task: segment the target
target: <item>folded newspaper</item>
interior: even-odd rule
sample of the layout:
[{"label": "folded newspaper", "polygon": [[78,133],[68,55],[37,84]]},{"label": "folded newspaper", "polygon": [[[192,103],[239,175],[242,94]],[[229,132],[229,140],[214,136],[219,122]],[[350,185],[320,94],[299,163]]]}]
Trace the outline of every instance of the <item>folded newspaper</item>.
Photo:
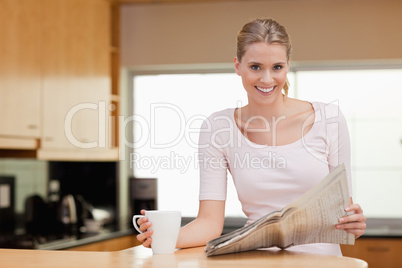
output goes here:
[{"label": "folded newspaper", "polygon": [[244,227],[221,236],[208,242],[205,248],[206,255],[210,256],[247,251],[263,248],[278,247],[282,249],[297,245],[315,243],[354,244],[355,238],[353,234],[335,228],[339,218],[350,214],[354,212],[348,213],[344,210],[350,203],[349,191],[345,168],[343,163],[336,168],[312,189],[307,192],[297,200],[284,208],[280,211],[275,211]]}]

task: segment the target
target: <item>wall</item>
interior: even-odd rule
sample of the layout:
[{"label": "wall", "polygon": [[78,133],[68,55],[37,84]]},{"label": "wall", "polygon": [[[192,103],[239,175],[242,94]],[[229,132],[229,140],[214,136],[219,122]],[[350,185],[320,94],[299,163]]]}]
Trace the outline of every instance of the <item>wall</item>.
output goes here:
[{"label": "wall", "polygon": [[4,158],[0,160],[0,174],[3,175],[15,176],[15,209],[17,213],[23,213],[25,209],[25,201],[27,197],[34,194],[38,194],[44,198],[46,197],[47,193],[48,171],[48,163],[45,161],[40,161],[33,159],[20,159]]},{"label": "wall", "polygon": [[323,0],[271,0],[267,1],[248,1],[205,3],[145,4],[126,4],[121,7],[122,28],[121,32],[122,44],[121,64],[125,67],[165,64],[226,63],[231,63],[235,54],[235,40],[237,33],[243,24],[251,19],[258,17],[272,17],[287,27],[292,39],[293,49],[292,60],[297,61],[367,60],[402,59],[402,37],[400,33],[402,22],[402,1],[396,0],[339,0],[335,1]]}]

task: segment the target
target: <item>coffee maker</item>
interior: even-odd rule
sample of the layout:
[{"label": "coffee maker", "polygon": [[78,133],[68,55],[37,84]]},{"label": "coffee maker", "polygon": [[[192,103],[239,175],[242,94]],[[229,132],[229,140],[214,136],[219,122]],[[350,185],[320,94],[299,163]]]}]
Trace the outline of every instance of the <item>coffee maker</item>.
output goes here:
[{"label": "coffee maker", "polygon": [[140,214],[141,209],[150,210],[157,210],[157,178],[140,178],[130,177],[129,183],[129,187],[130,191],[129,193],[131,212],[131,216]]}]

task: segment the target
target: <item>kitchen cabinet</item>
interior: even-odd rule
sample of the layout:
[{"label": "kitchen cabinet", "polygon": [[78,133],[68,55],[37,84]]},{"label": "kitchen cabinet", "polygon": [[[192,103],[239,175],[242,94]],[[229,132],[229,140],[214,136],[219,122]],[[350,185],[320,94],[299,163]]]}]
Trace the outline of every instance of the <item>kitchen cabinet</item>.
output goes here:
[{"label": "kitchen cabinet", "polygon": [[41,86],[41,71],[39,67],[41,62],[41,48],[42,44],[41,35],[41,20],[42,14],[41,7],[34,1],[14,0],[16,1],[2,1],[0,11],[0,55],[0,123],[0,145],[4,148],[13,149],[17,148],[34,149],[38,146],[37,140],[40,135],[40,108]]},{"label": "kitchen cabinet", "polygon": [[136,235],[128,235],[130,236],[125,236],[117,238],[110,239],[105,241],[97,242],[89,244],[71,248],[65,250],[72,251],[115,251],[127,249],[131,247],[137,246],[141,244],[139,242],[136,238]]},{"label": "kitchen cabinet", "polygon": [[341,245],[343,256],[347,257],[351,257],[361,259],[367,262],[370,268],[397,268],[402,267],[402,256],[400,253],[402,250],[402,239],[398,238],[366,237],[362,237],[355,241],[355,245]]},{"label": "kitchen cabinet", "polygon": [[44,91],[44,117],[42,149],[61,148],[91,148],[101,146],[101,143],[106,143],[107,134],[106,127],[108,116],[106,107],[110,102],[110,95],[104,89],[103,91],[97,88],[93,89],[87,89],[84,91],[78,88],[73,88],[66,93],[65,91],[59,92],[53,89]]},{"label": "kitchen cabinet", "polygon": [[[117,118],[119,97],[117,88],[118,68],[115,57],[118,48],[112,46],[111,15],[116,8],[109,0],[43,0],[33,1],[19,0],[13,1],[9,0],[0,2],[0,19],[5,27],[1,27],[0,58],[0,83],[1,87],[0,112],[0,149],[33,149],[37,151],[36,158],[50,160],[97,160],[114,161],[118,160],[117,128],[112,117]],[[19,142],[23,139],[30,139],[31,143]],[[119,35],[114,34],[114,40]]]},{"label": "kitchen cabinet", "polygon": [[111,131],[109,125],[111,97],[110,62],[110,2],[103,0],[74,1],[68,0],[61,1],[45,0],[44,43],[47,55],[44,59],[43,68],[43,128],[41,148],[37,156],[42,159],[73,159],[82,158],[87,159],[96,158],[117,160],[117,154],[115,148],[110,148]]}]

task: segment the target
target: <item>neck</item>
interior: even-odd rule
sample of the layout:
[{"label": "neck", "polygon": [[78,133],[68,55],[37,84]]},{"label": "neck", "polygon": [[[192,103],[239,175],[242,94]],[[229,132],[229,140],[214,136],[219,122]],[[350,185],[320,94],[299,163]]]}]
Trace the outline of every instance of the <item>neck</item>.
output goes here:
[{"label": "neck", "polygon": [[274,101],[272,103],[261,105],[263,104],[250,103],[243,108],[243,116],[246,118],[250,118],[254,116],[261,116],[267,119],[268,120],[276,119],[282,116],[286,116],[286,97],[282,97],[284,98],[278,98]]}]

